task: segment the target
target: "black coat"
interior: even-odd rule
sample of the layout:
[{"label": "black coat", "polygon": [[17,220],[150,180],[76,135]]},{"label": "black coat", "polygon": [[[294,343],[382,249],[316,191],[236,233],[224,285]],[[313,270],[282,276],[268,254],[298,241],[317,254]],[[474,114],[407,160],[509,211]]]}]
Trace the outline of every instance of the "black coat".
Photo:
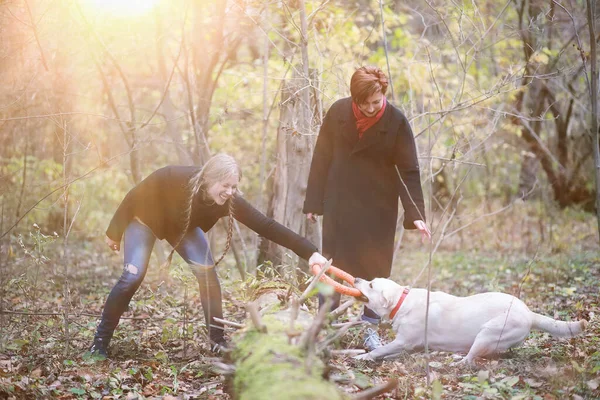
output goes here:
[{"label": "black coat", "polygon": [[[193,166],[168,166],[155,171],[136,186],[126,195],[114,215],[106,232],[107,236],[116,242],[120,241],[126,228],[135,216],[149,227],[158,239],[167,239],[173,246],[177,243],[185,226],[185,209],[190,193],[189,182],[191,177],[201,169]],[[312,254],[319,250],[310,241],[264,215],[239,195],[229,200],[223,205],[204,201],[200,192],[193,200],[189,230],[198,227],[207,233],[220,218],[229,214],[229,202],[233,201],[233,212],[234,218],[265,238],[291,250],[301,257],[308,260]]]},{"label": "black coat", "polygon": [[[414,220],[425,220],[423,196],[420,181],[418,158],[413,134],[408,121],[401,111],[388,103],[381,119],[359,138],[350,97],[336,101],[327,113],[321,127],[312,160],[303,212],[323,215],[323,255],[333,259],[333,264],[355,276],[370,280],[376,277],[389,277],[392,263],[399,196],[405,211],[404,228],[415,229]],[[399,178],[396,166],[403,180]]]}]

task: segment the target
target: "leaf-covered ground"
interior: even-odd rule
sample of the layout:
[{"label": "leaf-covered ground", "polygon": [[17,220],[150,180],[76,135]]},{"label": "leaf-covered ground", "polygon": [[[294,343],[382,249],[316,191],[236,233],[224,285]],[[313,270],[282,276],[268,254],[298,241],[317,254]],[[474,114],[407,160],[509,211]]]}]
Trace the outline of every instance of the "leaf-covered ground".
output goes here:
[{"label": "leaf-covered ground", "polygon": [[[132,302],[113,339],[110,360],[99,361],[86,356],[105,297],[120,273],[120,257],[104,251],[99,238],[66,245],[33,229],[30,235],[3,248],[0,281],[0,398],[126,398],[229,399],[225,377],[215,367],[217,360],[208,350],[195,280],[185,267],[176,262],[168,273],[157,271],[157,261],[153,259],[148,276]],[[560,319],[586,318],[591,321],[585,334],[573,339],[555,339],[544,333],[533,332],[522,346],[493,359],[479,361],[477,368],[452,365],[458,355],[448,353],[408,354],[396,360],[379,363],[359,362],[343,355],[329,359],[329,379],[343,391],[354,393],[393,378],[399,379],[399,387],[377,399],[447,398],[524,399],[600,399],[600,323],[598,319],[600,272],[600,257],[591,224],[577,225],[571,217],[552,231],[540,230],[526,236],[516,223],[506,228],[487,225],[479,230],[479,235],[457,235],[432,254],[431,288],[461,296],[487,291],[502,291],[517,295],[533,310]],[[226,319],[244,323],[245,317],[244,304],[267,286],[290,287],[286,280],[276,278],[268,271],[242,282],[228,268],[221,268]],[[393,278],[400,283],[423,287],[427,283],[429,251],[408,233],[393,272]],[[352,328],[334,347],[340,349],[361,348],[362,328]],[[360,305],[354,305],[340,320],[354,319],[360,312]],[[385,324],[380,331],[386,340],[391,340],[392,336]],[[427,365],[430,372],[428,385]]]}]

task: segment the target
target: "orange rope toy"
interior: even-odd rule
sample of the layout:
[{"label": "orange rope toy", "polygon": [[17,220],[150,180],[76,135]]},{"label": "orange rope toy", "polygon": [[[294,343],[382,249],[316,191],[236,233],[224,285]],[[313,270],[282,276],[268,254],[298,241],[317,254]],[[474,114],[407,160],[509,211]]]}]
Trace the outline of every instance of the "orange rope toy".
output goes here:
[{"label": "orange rope toy", "polygon": [[[329,285],[333,287],[336,292],[346,295],[354,297],[359,297],[363,294],[357,289],[353,287],[354,283],[355,278],[348,273],[340,269],[333,266],[330,266],[326,273],[331,273],[349,284],[353,286],[352,287],[346,286],[334,280],[328,276],[324,274],[321,276],[320,281]],[[321,267],[317,264],[312,266],[312,271],[315,276],[321,271]]]}]

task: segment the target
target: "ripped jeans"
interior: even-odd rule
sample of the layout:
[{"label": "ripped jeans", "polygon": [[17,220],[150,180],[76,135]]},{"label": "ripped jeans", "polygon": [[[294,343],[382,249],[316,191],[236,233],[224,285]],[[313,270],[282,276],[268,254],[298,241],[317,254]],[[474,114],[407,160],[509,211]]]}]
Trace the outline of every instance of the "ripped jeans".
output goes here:
[{"label": "ripped jeans", "polygon": [[[156,240],[155,236],[150,228],[137,221],[133,220],[125,230],[123,247],[124,255],[124,269],[122,275],[109,294],[104,307],[101,320],[96,332],[95,338],[104,338],[106,343],[110,341],[122,315],[126,310],[133,296],[141,284],[146,274],[152,249]],[[223,342],[223,325],[213,320],[213,317],[223,318],[222,310],[221,289],[208,241],[203,231],[198,227],[187,233],[175,251],[187,262],[197,279],[199,285],[200,297],[210,340],[217,343]]]}]

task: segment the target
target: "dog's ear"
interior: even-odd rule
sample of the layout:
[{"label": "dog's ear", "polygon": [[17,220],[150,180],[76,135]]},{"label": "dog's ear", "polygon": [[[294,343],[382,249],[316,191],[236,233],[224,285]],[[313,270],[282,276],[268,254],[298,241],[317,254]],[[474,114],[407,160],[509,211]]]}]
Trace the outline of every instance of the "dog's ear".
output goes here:
[{"label": "dog's ear", "polygon": [[383,305],[385,309],[389,309],[393,307],[394,305],[395,296],[396,290],[392,287],[391,287],[387,285],[383,288],[382,295],[383,301]]}]

